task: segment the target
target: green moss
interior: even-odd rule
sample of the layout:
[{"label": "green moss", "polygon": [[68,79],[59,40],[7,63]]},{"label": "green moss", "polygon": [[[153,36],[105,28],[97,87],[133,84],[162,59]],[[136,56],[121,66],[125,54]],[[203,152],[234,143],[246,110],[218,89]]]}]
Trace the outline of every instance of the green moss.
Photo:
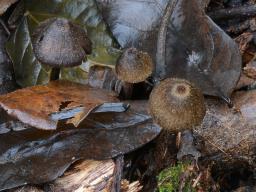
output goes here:
[{"label": "green moss", "polygon": [[[180,178],[182,174],[187,168],[189,164],[185,163],[179,163],[177,165],[164,169],[158,176],[157,178],[158,182],[158,191],[161,192],[175,192],[179,190],[180,182]],[[190,180],[186,180],[185,183],[185,185],[183,191],[186,192],[194,192],[195,190],[192,186]]]}]

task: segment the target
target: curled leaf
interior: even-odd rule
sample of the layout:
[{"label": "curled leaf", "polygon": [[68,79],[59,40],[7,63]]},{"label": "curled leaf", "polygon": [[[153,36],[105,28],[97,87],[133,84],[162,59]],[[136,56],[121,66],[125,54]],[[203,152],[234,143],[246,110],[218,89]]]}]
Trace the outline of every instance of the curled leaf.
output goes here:
[{"label": "curled leaf", "polygon": [[[19,120],[29,125],[37,128],[49,130],[50,129],[56,129],[59,120],[67,119],[76,126],[91,112],[98,107],[105,103],[109,103],[118,102],[115,93],[110,91],[98,89],[83,85],[66,81],[55,81],[47,85],[37,86],[21,89],[11,93],[4,95],[0,96],[0,106],[10,115],[15,117]],[[105,111],[102,108],[97,110]],[[106,106],[105,109],[106,112]]]},{"label": "curled leaf", "polygon": [[67,168],[74,162],[80,159],[97,159],[99,160],[112,158],[132,151],[142,146],[152,140],[160,133],[161,129],[157,125],[153,124],[151,117],[144,113],[140,113],[131,109],[123,113],[99,113],[91,114],[80,124],[79,129],[66,129],[63,127],[62,131],[44,131],[32,128],[17,132],[11,132],[0,135],[0,191],[6,189],[15,187],[26,184],[38,184],[51,181],[62,175]]}]

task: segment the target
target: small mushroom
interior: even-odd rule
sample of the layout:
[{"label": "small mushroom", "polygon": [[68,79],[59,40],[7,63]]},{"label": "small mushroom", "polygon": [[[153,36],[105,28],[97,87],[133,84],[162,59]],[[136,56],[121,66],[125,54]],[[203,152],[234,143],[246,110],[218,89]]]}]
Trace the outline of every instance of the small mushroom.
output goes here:
[{"label": "small mushroom", "polygon": [[148,53],[141,51],[140,51],[135,48],[129,48],[125,49],[120,57],[117,62],[116,67],[116,72],[118,79],[130,83],[137,83],[145,81],[152,73],[153,71],[153,62],[151,58]]},{"label": "small mushroom", "polygon": [[182,79],[173,78],[169,78],[162,81],[155,87],[151,93],[149,101],[150,111],[153,118],[163,129],[172,132],[180,132],[184,130],[188,129],[192,130],[197,125],[201,124],[206,112],[206,108],[204,103],[204,99],[203,95],[199,89],[186,80]]},{"label": "small mushroom", "polygon": [[34,32],[32,38],[33,47],[36,58],[43,64],[53,67],[51,75],[51,80],[55,80],[59,78],[60,67],[70,67],[77,66],[81,64],[83,60],[86,60],[86,54],[90,54],[92,51],[92,44],[90,39],[89,39],[85,30],[79,26],[64,18],[52,18],[41,22]]}]

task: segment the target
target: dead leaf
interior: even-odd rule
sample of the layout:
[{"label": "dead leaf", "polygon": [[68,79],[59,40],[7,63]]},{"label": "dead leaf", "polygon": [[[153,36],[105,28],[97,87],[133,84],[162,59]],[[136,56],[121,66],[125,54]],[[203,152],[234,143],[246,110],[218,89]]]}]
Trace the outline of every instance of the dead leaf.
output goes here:
[{"label": "dead leaf", "polygon": [[38,128],[47,130],[51,130],[56,129],[59,120],[68,119],[76,126],[91,112],[98,107],[105,103],[114,103],[119,101],[114,93],[106,90],[93,88],[89,86],[79,84],[66,81],[54,81],[56,82],[51,82],[47,85],[35,86],[18,90],[14,92],[4,95],[0,96],[0,105],[8,114],[29,125]]},{"label": "dead leaf", "polygon": [[[162,1],[158,0],[154,2],[121,0],[119,1],[110,1],[106,3],[98,1],[103,13],[103,16],[109,25],[112,32],[119,43],[123,48],[132,46],[147,52],[154,58],[156,65],[156,71],[154,75],[156,77],[160,76],[161,78],[174,77],[184,78],[192,82],[202,89],[204,94],[209,95],[218,96],[227,100],[235,87],[239,78],[241,71],[241,58],[238,47],[234,41],[209,18],[205,13],[201,1],[195,0],[185,1],[187,0],[179,0],[171,16],[167,21],[167,27],[166,38],[161,37],[157,38],[159,29],[159,25],[168,2],[167,0]],[[163,65],[157,62],[156,58],[160,54],[157,50],[157,42],[163,39],[167,39],[163,42],[165,53],[162,59],[164,60]]]},{"label": "dead leaf", "polygon": [[205,144],[204,148],[205,154],[213,157],[219,154],[226,159],[237,159],[244,160],[252,164],[252,161],[255,157],[256,144],[255,140],[256,134],[256,90],[243,92],[245,91],[236,92],[233,98],[234,104],[235,109],[230,109],[224,104],[216,100],[211,99],[207,99],[207,112],[201,127],[199,127],[196,131],[199,135],[203,137]]},{"label": "dead leaf", "polygon": [[143,113],[137,112],[141,109],[133,110],[139,106],[132,106],[127,112],[121,113],[92,113],[80,124],[79,129],[71,129],[69,125],[68,127],[53,131],[46,131],[32,128],[19,131],[15,131],[0,135],[0,190],[8,189],[26,184],[38,184],[51,181],[62,175],[67,168],[74,162],[81,159],[93,159],[100,160],[112,158],[132,151],[144,145],[153,139],[159,134],[161,130],[159,126],[153,124],[151,117]]}]

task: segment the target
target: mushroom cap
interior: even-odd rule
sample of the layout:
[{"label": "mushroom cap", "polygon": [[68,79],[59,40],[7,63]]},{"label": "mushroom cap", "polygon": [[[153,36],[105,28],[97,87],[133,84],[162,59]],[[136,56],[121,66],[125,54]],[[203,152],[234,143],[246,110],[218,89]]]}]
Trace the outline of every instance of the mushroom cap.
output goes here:
[{"label": "mushroom cap", "polygon": [[82,60],[86,59],[86,54],[90,54],[92,50],[92,44],[90,40],[87,36],[87,34],[85,30],[79,26],[64,18],[52,18],[41,22],[34,32],[32,38],[33,47],[36,58],[42,63],[48,65],[52,67],[69,67],[76,66],[81,64]]},{"label": "mushroom cap", "polygon": [[202,92],[196,87],[189,82],[183,79],[172,78],[168,78],[159,83],[152,91],[150,96],[149,103],[150,112],[154,120],[164,129],[168,130],[172,132],[177,132],[189,129],[193,129],[195,126],[200,125],[206,113],[206,109]]},{"label": "mushroom cap", "polygon": [[119,58],[116,65],[116,72],[118,79],[122,80],[129,83],[138,83],[144,81],[152,74],[153,70],[153,63],[151,58],[148,53],[141,51],[140,51],[135,48],[127,48],[129,49],[125,49],[121,56]]}]

